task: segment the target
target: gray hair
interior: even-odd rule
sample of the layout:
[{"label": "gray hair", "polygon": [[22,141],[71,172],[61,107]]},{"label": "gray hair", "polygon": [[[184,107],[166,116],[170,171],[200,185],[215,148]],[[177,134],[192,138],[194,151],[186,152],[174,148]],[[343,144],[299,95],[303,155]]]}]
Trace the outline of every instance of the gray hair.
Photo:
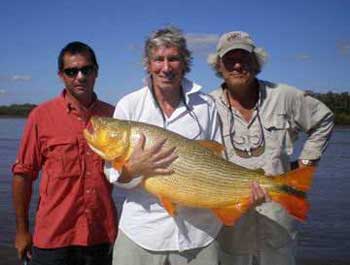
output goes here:
[{"label": "gray hair", "polygon": [[190,72],[190,68],[192,64],[192,60],[191,51],[187,47],[186,40],[181,30],[175,27],[171,26],[167,27],[154,31],[146,40],[144,50],[144,66],[147,71],[150,62],[152,49],[157,48],[162,46],[171,47],[176,47],[179,51],[184,64],[184,74]]},{"label": "gray hair", "polygon": [[[268,56],[267,51],[266,53],[265,49],[259,47],[255,47],[252,53],[252,54],[254,58],[256,63],[257,63],[258,69],[256,69],[256,75],[260,73],[264,64],[266,64]],[[218,77],[222,77],[222,75],[219,69],[220,55],[219,57],[218,53],[211,53],[213,54],[209,54],[207,60],[208,64],[212,67]]]}]

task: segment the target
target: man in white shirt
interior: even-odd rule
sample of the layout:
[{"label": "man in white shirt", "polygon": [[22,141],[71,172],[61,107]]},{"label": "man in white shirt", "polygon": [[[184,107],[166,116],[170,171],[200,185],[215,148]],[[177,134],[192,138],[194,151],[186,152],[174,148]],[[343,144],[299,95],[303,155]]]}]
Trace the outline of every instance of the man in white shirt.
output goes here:
[{"label": "man in white shirt", "polygon": [[[142,150],[143,143],[148,140],[142,137],[140,141],[140,149],[136,150],[121,172],[110,169],[105,170],[110,180],[119,187],[132,188],[125,192],[125,199],[120,219],[119,231],[114,250],[113,264],[148,264],[193,264],[217,264],[218,256],[217,245],[214,240],[222,227],[221,223],[210,210],[178,207],[176,217],[171,217],[163,207],[158,199],[145,191],[142,187],[138,186],[142,177],[147,177],[148,173],[152,174],[156,170],[160,173],[167,174],[171,172],[167,167],[176,157],[173,150],[162,150],[162,141],[150,150]],[[200,91],[200,86],[184,78],[185,73],[190,72],[191,55],[186,46],[186,42],[180,30],[170,27],[155,31],[147,40],[145,46],[145,67],[149,75],[146,81],[146,86],[122,98],[117,104],[114,115],[115,118],[145,122],[159,126],[178,133],[192,139],[209,139],[221,142],[216,109],[212,99]]]},{"label": "man in white shirt", "polygon": [[[124,188],[125,200],[120,218],[119,233],[114,247],[113,264],[118,265],[140,264],[155,265],[171,264],[212,265],[218,264],[218,246],[215,240],[223,225],[210,210],[178,206],[175,217],[170,216],[157,198],[148,193],[139,185],[144,178],[153,174],[169,174],[172,170],[167,168],[176,158],[173,148],[165,151],[162,147],[166,139],[162,139],[150,149],[144,149],[145,137],[141,135],[138,147],[131,156],[120,172],[110,168],[106,168],[105,172],[110,181],[120,187]],[[211,97],[201,92],[201,87],[185,78],[185,74],[190,71],[191,59],[191,52],[187,49],[185,39],[181,31],[176,28],[170,27],[155,31],[145,42],[145,68],[149,74],[144,87],[122,98],[118,103],[115,110],[114,117],[119,119],[139,121],[159,126],[182,135],[188,138],[197,140],[206,139],[221,142],[221,137],[215,104]],[[255,187],[256,194],[262,198],[262,190]]]}]

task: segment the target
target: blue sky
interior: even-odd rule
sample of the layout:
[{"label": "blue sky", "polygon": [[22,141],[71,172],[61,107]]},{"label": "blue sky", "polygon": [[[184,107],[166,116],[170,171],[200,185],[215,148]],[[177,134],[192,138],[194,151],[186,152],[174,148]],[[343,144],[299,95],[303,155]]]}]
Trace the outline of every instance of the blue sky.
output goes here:
[{"label": "blue sky", "polygon": [[0,106],[16,103],[39,103],[57,95],[62,88],[62,84],[57,76],[57,57],[60,50],[70,41],[78,40],[88,43],[96,52],[100,66],[99,78],[96,84],[96,91],[101,99],[114,104],[124,95],[142,86],[144,71],[142,64],[143,46],[145,38],[150,32],[166,25],[173,25],[182,29],[187,37],[189,46],[193,52],[194,62],[189,78],[203,85],[205,93],[219,86],[220,81],[206,63],[208,53],[213,52],[218,38],[222,33],[235,30],[242,30],[251,34],[257,46],[264,47],[269,54],[269,60],[259,77],[270,81],[287,83],[304,90],[309,89],[319,92],[333,91],[338,92],[350,91],[350,0],[299,0],[289,1],[265,0],[237,1],[233,0],[177,1],[120,1],[116,0],[102,1],[82,0],[72,1],[36,1],[2,0],[0,6],[0,32],[1,36],[0,49]]}]

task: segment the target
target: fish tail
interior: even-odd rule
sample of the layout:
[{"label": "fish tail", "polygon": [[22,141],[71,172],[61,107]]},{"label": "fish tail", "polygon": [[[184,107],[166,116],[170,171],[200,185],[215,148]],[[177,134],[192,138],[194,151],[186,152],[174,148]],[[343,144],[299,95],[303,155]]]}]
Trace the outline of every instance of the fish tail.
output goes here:
[{"label": "fish tail", "polygon": [[307,217],[307,214],[309,210],[310,206],[306,198],[300,197],[293,195],[285,193],[281,193],[277,192],[273,194],[271,194],[271,196],[272,200],[279,203],[293,216],[297,219],[301,221],[305,221]]},{"label": "fish tail", "polygon": [[288,172],[285,174],[274,178],[274,181],[278,183],[278,187],[276,191],[271,193],[270,195],[273,201],[280,203],[287,211],[297,219],[301,221],[305,221],[309,210],[310,206],[306,198],[306,192],[310,190],[315,170],[315,167],[303,167]]},{"label": "fish tail", "polygon": [[309,166],[305,167],[303,167],[290,171],[285,174],[280,176],[274,177],[274,181],[275,181],[283,185],[290,187],[294,190],[300,191],[303,192],[307,192],[311,187],[312,182],[314,173],[315,171],[315,167]]}]

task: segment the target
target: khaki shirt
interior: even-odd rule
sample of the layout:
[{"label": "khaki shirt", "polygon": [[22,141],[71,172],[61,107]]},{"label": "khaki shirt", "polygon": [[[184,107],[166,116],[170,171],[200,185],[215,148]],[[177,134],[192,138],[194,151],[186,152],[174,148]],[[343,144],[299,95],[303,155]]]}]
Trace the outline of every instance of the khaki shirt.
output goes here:
[{"label": "khaki shirt", "polygon": [[[293,145],[296,140],[300,131],[306,132],[307,138],[298,159],[306,159],[315,160],[320,158],[328,143],[331,132],[334,125],[334,119],[333,114],[328,107],[316,99],[306,94],[305,92],[284,84],[276,84],[259,80],[259,99],[256,105],[250,122],[246,122],[238,111],[229,107],[226,95],[222,86],[211,93],[215,100],[220,118],[222,129],[223,141],[226,148],[226,158],[239,165],[252,169],[262,168],[268,176],[278,175],[290,170],[290,157],[293,152]],[[250,253],[258,248],[261,240],[267,241],[272,246],[278,248],[296,235],[294,220],[278,203],[268,202],[247,213],[234,228],[235,236],[229,239],[232,248],[239,253]],[[238,155],[245,152],[251,155],[246,156]],[[284,237],[280,230],[288,231]]]}]

